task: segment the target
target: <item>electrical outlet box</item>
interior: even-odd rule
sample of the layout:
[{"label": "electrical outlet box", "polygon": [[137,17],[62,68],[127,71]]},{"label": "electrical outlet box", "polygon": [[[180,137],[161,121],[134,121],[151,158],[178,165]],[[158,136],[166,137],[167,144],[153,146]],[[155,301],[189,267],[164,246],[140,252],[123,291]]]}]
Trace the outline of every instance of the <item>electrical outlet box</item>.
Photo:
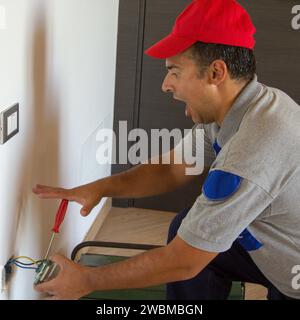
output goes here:
[{"label": "electrical outlet box", "polygon": [[19,105],[17,102],[16,104],[6,109],[0,113],[0,144],[4,144],[6,142],[19,132]]},{"label": "electrical outlet box", "polygon": [[11,257],[4,266],[0,265],[0,293],[3,293],[7,288],[7,286],[9,282],[13,271],[11,261],[14,257],[15,256],[11,256]]}]

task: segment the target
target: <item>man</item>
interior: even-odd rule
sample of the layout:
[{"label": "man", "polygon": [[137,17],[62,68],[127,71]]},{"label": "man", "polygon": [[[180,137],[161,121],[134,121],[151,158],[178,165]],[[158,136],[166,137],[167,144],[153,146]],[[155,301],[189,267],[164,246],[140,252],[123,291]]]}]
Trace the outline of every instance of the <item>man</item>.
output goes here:
[{"label": "man", "polygon": [[[268,287],[268,299],[300,299],[300,292],[293,284],[293,267],[300,263],[300,219],[298,190],[300,186],[300,108],[292,99],[279,90],[265,86],[259,83],[255,74],[255,59],[253,54],[255,29],[246,11],[235,0],[196,0],[189,5],[177,19],[171,34],[146,51],[150,56],[165,59],[168,72],[162,86],[163,91],[172,93],[174,98],[186,102],[186,115],[195,121],[191,136],[197,127],[205,129],[205,161],[207,177],[203,185],[202,191],[191,209],[182,210],[171,224],[168,245],[142,254],[121,262],[96,268],[90,268],[78,265],[59,255],[52,258],[62,267],[56,279],[35,287],[39,291],[49,293],[55,299],[76,299],[96,289],[103,290],[144,287],[167,282],[167,298],[172,299],[227,299],[233,279],[257,283]],[[143,197],[171,191],[189,182],[194,177],[185,175],[186,164],[154,165],[141,165],[123,173],[102,179],[86,185],[71,189],[54,188],[38,185],[32,190],[42,198],[64,198],[82,204],[81,215],[87,215],[102,197]],[[173,159],[175,150],[169,152]]]}]

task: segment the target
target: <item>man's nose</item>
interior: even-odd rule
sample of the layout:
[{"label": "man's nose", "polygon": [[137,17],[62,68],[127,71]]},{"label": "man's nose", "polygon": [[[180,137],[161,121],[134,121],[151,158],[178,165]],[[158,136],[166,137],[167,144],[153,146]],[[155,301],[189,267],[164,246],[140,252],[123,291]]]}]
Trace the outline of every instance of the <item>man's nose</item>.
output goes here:
[{"label": "man's nose", "polygon": [[171,92],[173,91],[171,85],[169,83],[168,79],[168,75],[167,75],[164,80],[162,84],[162,91],[166,93]]}]

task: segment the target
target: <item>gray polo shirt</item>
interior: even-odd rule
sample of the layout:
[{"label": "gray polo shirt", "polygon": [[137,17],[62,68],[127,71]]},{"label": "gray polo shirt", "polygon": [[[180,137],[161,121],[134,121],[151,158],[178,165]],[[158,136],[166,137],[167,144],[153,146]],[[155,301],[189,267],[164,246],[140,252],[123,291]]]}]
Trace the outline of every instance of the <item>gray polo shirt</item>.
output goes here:
[{"label": "gray polo shirt", "polygon": [[295,265],[300,265],[300,107],[288,96],[280,90],[268,87],[258,82],[256,76],[239,95],[220,127],[215,123],[207,125],[195,125],[192,130],[203,128],[205,132],[205,162],[211,168],[202,188],[202,192],[187,215],[178,231],[178,235],[193,247],[212,252],[222,252],[228,250],[236,239],[249,253],[256,264],[266,277],[285,295],[300,299],[300,289],[293,288],[292,281],[295,276],[292,270]]}]

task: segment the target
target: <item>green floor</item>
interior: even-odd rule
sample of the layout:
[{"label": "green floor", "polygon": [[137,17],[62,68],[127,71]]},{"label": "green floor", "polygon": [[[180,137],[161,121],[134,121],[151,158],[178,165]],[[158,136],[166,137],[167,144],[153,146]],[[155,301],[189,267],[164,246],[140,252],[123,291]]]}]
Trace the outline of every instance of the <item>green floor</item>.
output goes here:
[{"label": "green floor", "polygon": [[[149,287],[141,289],[130,289],[107,291],[96,291],[82,298],[90,300],[92,299],[103,300],[165,300],[165,285],[161,285],[159,286]],[[94,267],[119,261],[126,259],[126,257],[115,256],[107,255],[87,254],[83,254],[80,259],[80,263],[84,265]],[[229,300],[243,300],[243,288],[240,282],[233,282],[232,288],[230,293]]]}]

